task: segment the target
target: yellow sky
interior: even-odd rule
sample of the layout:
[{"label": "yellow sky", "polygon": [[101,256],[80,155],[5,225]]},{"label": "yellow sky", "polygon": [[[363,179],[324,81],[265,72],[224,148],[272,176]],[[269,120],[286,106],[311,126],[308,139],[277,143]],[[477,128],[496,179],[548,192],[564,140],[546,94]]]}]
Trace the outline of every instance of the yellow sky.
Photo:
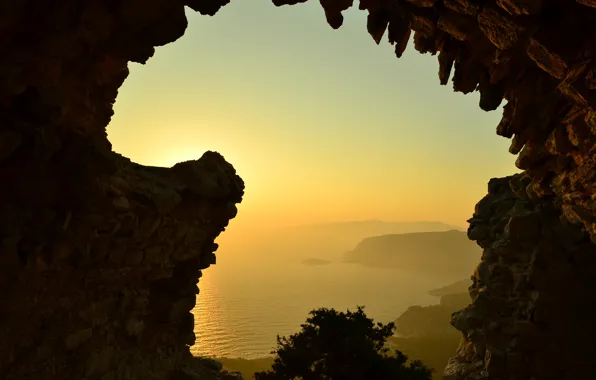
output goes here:
[{"label": "yellow sky", "polygon": [[212,18],[188,12],[189,26],[185,36],[177,42],[157,49],[156,55],[145,65],[130,64],[130,77],[121,88],[108,134],[115,150],[142,164],[168,166],[180,161],[200,157],[205,150],[218,150],[233,164],[246,183],[246,196],[230,236],[287,225],[366,219],[397,221],[432,220],[463,226],[472,213],[474,205],[485,193],[488,179],[513,173],[515,157],[506,152],[510,142],[494,134],[502,111],[486,113],[478,109],[478,94],[465,96],[453,92],[451,86],[439,86],[437,57],[420,55],[410,46],[402,59],[397,60],[385,39],[378,47],[367,34],[365,14],[355,9],[348,12],[345,25],[336,32],[326,25],[323,12],[315,1],[301,6],[276,8],[267,1],[243,0],[233,2]]}]

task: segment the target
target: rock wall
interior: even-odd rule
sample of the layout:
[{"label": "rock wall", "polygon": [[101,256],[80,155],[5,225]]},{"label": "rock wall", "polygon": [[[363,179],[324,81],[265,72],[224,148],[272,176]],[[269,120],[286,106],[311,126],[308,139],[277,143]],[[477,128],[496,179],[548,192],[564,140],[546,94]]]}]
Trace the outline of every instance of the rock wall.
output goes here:
[{"label": "rock wall", "polygon": [[[13,165],[22,164],[17,157],[2,162],[2,176],[10,191],[2,193],[1,260],[2,300],[0,304],[0,379],[168,379],[190,360],[189,346],[195,343],[193,309],[198,291],[197,282],[202,270],[215,262],[215,238],[236,214],[235,203],[241,200],[243,184],[230,165],[217,153],[207,152],[201,159],[178,164],[170,169],[138,166],[115,154],[111,156],[114,167],[112,173],[98,176],[93,172],[72,172],[62,178],[54,176],[51,170],[68,169],[68,161],[45,162],[47,179],[31,183],[25,168],[15,173]],[[80,180],[85,185],[68,192],[63,183]]]},{"label": "rock wall", "polygon": [[236,214],[236,203],[241,201],[244,185],[231,166],[217,153],[207,152],[199,160],[180,163],[171,168],[142,167],[112,152],[105,131],[119,87],[128,74],[127,61],[144,61],[153,53],[153,47],[181,37],[186,25],[183,6],[176,2],[65,1],[5,1],[0,1],[0,292],[0,378],[8,380],[41,379],[193,379],[202,373],[216,379],[220,370],[192,362],[188,346],[195,343],[193,314],[201,270],[215,263],[216,237]]},{"label": "rock wall", "polygon": [[[200,160],[178,164],[171,169],[142,167],[112,152],[105,132],[119,88],[126,77],[128,61],[143,63],[154,54],[154,47],[175,41],[186,29],[184,6],[211,16],[229,0],[34,0],[0,0],[0,311],[0,379],[181,379],[193,376],[183,369],[190,356],[187,346],[194,342],[191,314],[201,270],[214,262],[214,239],[235,214],[244,184],[219,154],[208,152]],[[591,279],[596,277],[592,262],[596,232],[594,136],[596,132],[596,6],[595,0],[360,0],[360,9],[369,11],[367,30],[378,44],[386,32],[400,58],[412,34],[416,50],[438,55],[440,84],[447,84],[452,74],[453,90],[465,93],[480,91],[480,107],[489,112],[507,100],[497,134],[512,139],[510,150],[524,174],[491,182],[488,195],[479,205],[468,232],[485,250],[471,289],[473,305],[455,316],[453,322],[467,338],[446,372],[453,379],[583,379],[593,377],[591,359],[595,355]],[[343,23],[341,12],[353,5],[353,0],[320,0],[329,24],[336,29]],[[275,5],[294,4],[307,0],[272,0]]]},{"label": "rock wall", "polygon": [[558,206],[554,202],[532,200],[525,191],[530,180],[518,175],[508,178],[490,180],[488,195],[478,203],[467,235],[484,248],[482,259],[474,273],[470,293],[474,301],[470,306],[452,316],[452,324],[464,334],[464,340],[457,353],[451,360],[445,372],[445,379],[590,379],[596,371],[594,336],[596,336],[596,300],[592,290],[596,285],[596,246],[579,226],[571,224]]}]

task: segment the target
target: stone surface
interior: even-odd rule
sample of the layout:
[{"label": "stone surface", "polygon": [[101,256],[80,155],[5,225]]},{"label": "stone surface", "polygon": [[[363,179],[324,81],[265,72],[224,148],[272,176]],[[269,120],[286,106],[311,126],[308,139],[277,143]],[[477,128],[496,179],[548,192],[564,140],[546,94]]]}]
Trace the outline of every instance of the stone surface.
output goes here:
[{"label": "stone surface", "polygon": [[[596,363],[589,359],[596,351],[589,341],[596,333],[596,324],[591,323],[596,317],[596,309],[591,289],[596,285],[596,246],[590,241],[590,236],[577,225],[571,225],[558,207],[548,200],[533,200],[519,196],[511,189],[521,182],[522,173],[508,178],[494,179],[489,183],[489,193],[478,205],[468,231],[471,239],[484,239],[477,242],[484,248],[482,260],[472,278],[473,284],[470,290],[473,304],[452,316],[452,324],[465,335],[461,347],[444,372],[452,379],[473,379],[488,375],[490,379],[548,379],[552,378],[579,379],[596,370]],[[481,236],[471,234],[481,226],[489,231]],[[464,347],[474,347],[472,355],[464,353]]]},{"label": "stone surface", "polygon": [[[111,155],[114,171],[92,179],[81,190],[86,196],[77,199],[65,189],[49,201],[27,208],[28,199],[20,199],[17,193],[11,194],[15,208],[5,208],[13,223],[2,226],[3,239],[2,258],[11,262],[10,267],[2,266],[3,275],[10,269],[13,281],[4,287],[14,292],[3,298],[0,329],[0,368],[3,379],[42,378],[46,379],[85,378],[165,378],[191,357],[187,346],[195,343],[193,316],[190,312],[195,305],[196,285],[201,272],[213,262],[214,240],[236,213],[234,203],[241,201],[243,184],[230,165],[217,153],[207,152],[199,160],[186,162],[172,169],[139,166],[120,156]],[[164,193],[175,193],[177,202],[170,203],[165,211],[158,200],[164,198]],[[222,367],[206,360],[203,366],[218,374]],[[19,177],[13,177],[11,182],[19,185]],[[30,229],[33,222],[38,223],[39,229]]]},{"label": "stone surface", "polygon": [[[201,159],[168,168],[141,167],[113,152],[105,132],[119,88],[128,74],[128,62],[146,62],[158,47],[182,37],[187,25],[184,6],[205,15],[213,15],[230,0],[9,1],[0,0],[0,218],[0,379],[164,379],[198,373],[188,370],[189,345],[194,344],[193,320],[189,310],[201,271],[215,262],[213,240],[236,214],[244,184],[220,155],[208,151]],[[506,101],[496,134],[512,139],[510,153],[519,155],[516,165],[524,172],[508,179],[493,180],[470,222],[470,236],[485,250],[470,292],[474,304],[454,316],[454,323],[465,335],[465,341],[446,369],[449,379],[583,379],[593,377],[595,299],[590,293],[596,273],[593,262],[596,239],[595,143],[596,127],[596,3],[591,0],[362,0],[358,6],[369,14],[366,31],[379,43],[386,32],[400,58],[413,31],[414,48],[423,53],[438,54],[440,84],[452,81],[455,92],[480,92],[480,108],[491,111]],[[354,5],[352,0],[320,0],[328,22],[335,29],[343,24],[342,12]],[[301,3],[307,0],[272,0],[276,6]]]}]

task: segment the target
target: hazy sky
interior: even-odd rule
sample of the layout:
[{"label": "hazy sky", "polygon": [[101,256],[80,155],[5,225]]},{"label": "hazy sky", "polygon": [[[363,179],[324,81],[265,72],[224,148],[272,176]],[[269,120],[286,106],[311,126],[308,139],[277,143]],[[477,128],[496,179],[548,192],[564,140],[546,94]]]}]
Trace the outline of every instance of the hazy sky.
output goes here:
[{"label": "hazy sky", "polygon": [[246,195],[233,229],[263,228],[337,220],[376,219],[399,221],[436,220],[463,226],[472,213],[475,203],[485,195],[488,179],[513,173],[515,157],[507,152],[509,141],[494,134],[502,110],[486,113],[478,108],[478,93],[466,96],[452,91],[452,84],[439,86],[437,57],[418,54],[410,44],[401,60],[396,59],[386,36],[378,47],[366,32],[366,13],[354,8],[347,12],[344,26],[337,31],[329,27],[318,1],[279,9],[266,0],[234,0],[213,18],[188,11],[189,26],[184,37],[172,44],[159,48],[146,65],[131,64],[129,77],[121,89],[108,131],[114,150],[144,165],[170,166],[179,161],[198,158],[207,150],[219,151],[233,164],[246,183]]}]

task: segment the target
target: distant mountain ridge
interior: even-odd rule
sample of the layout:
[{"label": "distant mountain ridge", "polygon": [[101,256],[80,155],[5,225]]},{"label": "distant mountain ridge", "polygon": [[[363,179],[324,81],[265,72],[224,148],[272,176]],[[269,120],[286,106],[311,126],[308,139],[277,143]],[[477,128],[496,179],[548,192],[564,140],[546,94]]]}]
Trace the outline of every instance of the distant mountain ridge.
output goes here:
[{"label": "distant mountain ridge", "polygon": [[455,294],[466,293],[468,292],[468,288],[472,285],[472,281],[469,277],[458,281],[442,287],[429,291],[429,294],[433,296],[440,297],[447,296]]},{"label": "distant mountain ridge", "polygon": [[385,221],[373,219],[371,220],[361,220],[320,223],[306,224],[288,228],[295,231],[323,231],[326,233],[342,233],[358,231],[366,236],[370,236],[390,234],[400,234],[418,232],[428,232],[452,230],[463,230],[463,229],[453,225],[437,221],[423,221],[403,222]]},{"label": "distant mountain ridge", "polygon": [[391,268],[396,268],[419,273],[423,275],[434,275],[452,281],[465,277],[469,277],[480,259],[481,251],[480,247],[468,239],[465,232],[457,230],[449,230],[437,232],[420,232],[401,234],[390,234],[365,238],[352,250],[345,253],[343,257],[345,262],[358,263],[367,266]]},{"label": "distant mountain ridge", "polygon": [[443,231],[457,229],[457,227],[445,223],[432,221],[402,222],[389,222],[377,220],[362,220],[358,221],[323,223],[282,228],[276,231],[273,243],[279,245],[279,249],[286,253],[299,256],[306,255],[311,257],[339,259],[344,252],[351,249],[366,237],[390,234],[400,234],[416,232]]}]

